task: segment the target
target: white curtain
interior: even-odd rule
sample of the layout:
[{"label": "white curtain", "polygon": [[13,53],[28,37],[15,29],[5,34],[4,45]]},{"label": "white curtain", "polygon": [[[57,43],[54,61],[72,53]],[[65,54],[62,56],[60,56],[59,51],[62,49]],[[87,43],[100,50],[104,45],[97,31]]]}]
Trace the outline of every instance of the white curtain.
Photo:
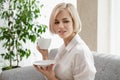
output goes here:
[{"label": "white curtain", "polygon": [[97,47],[97,51],[101,53],[109,53],[116,54],[120,54],[120,7],[119,3],[120,5],[120,0],[98,0],[98,32],[97,30],[98,34],[98,38],[97,41],[98,39],[97,43],[98,41]]},{"label": "white curtain", "polygon": [[111,0],[111,35],[110,33],[111,37],[111,46],[110,50],[112,50],[109,52],[120,54],[120,0]]}]

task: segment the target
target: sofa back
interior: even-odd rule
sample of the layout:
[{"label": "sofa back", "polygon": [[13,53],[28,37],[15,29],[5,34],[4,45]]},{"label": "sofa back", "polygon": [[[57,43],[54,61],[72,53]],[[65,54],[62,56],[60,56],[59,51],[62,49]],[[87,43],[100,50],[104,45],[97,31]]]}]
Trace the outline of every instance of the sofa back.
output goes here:
[{"label": "sofa back", "polygon": [[96,77],[95,75],[95,80],[120,80],[120,55],[107,54],[99,53],[93,53],[94,56],[95,66],[97,70]]}]

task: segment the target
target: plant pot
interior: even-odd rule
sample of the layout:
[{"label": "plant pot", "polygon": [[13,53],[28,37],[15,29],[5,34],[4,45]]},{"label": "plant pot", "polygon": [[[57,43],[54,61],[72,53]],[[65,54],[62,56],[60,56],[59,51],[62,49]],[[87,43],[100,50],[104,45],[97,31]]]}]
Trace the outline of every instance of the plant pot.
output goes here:
[{"label": "plant pot", "polygon": [[7,67],[3,67],[2,70],[3,71],[12,69],[19,68],[21,67],[19,66],[11,66],[13,67],[8,66]]}]

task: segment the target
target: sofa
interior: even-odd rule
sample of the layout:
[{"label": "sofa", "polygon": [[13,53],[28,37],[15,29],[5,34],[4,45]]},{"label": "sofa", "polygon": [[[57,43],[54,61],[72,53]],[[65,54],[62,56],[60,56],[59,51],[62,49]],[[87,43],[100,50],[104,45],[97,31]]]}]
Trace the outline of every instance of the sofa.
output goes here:
[{"label": "sofa", "polygon": [[[97,72],[95,78],[95,80],[120,80],[120,57],[119,55],[107,54],[106,54],[94,52],[93,53],[95,64],[95,65]],[[35,70],[33,66],[29,66],[27,67],[17,68],[15,69],[4,71],[0,74],[0,80],[45,80],[44,74],[43,76],[40,72],[39,72]],[[55,56],[57,52],[57,49],[53,49],[51,50],[49,55],[50,59],[54,59]]]}]

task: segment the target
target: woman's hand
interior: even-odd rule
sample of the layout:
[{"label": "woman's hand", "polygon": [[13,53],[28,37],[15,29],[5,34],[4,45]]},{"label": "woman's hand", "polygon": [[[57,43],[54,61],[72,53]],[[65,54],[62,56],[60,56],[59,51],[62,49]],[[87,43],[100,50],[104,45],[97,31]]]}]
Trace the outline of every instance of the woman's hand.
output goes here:
[{"label": "woman's hand", "polygon": [[37,45],[36,47],[37,49],[41,54],[44,60],[47,59],[48,59],[48,50],[46,49],[42,49]]},{"label": "woman's hand", "polygon": [[34,65],[35,69],[45,75],[48,79],[49,80],[57,80],[57,77],[56,79],[55,74],[53,68],[54,64],[51,64],[51,65],[44,68],[37,65]]}]

